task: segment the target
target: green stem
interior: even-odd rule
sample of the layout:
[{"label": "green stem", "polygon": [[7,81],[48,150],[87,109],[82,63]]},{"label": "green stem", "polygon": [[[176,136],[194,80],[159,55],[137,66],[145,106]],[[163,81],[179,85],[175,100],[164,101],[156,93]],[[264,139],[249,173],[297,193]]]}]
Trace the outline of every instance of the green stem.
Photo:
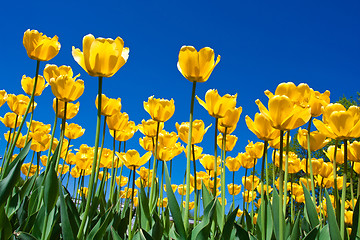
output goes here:
[{"label": "green stem", "polygon": [[195,145],[193,144],[191,145],[192,149],[193,160],[194,174],[194,186],[195,190],[194,195],[194,228],[197,224],[197,211],[198,207],[197,200],[197,179],[196,166],[195,149]]},{"label": "green stem", "polygon": [[[51,161],[50,160],[51,153],[53,144],[53,141],[55,133],[57,123],[58,107],[58,101],[60,101],[56,98],[55,114],[55,118],[52,130],[50,144],[47,157],[47,162]],[[46,177],[49,170],[49,165],[51,164],[46,164],[45,172],[44,177],[43,184],[44,182]]]},{"label": "green stem", "polygon": [[132,168],[134,169],[129,171],[131,172],[132,170],[133,176],[132,189],[131,200],[130,215],[129,219],[128,232],[128,236],[130,240],[133,238],[132,233],[132,228],[131,230],[132,222],[133,214],[134,200],[134,196],[135,180],[135,167]]},{"label": "green stem", "polygon": [[291,174],[291,180],[290,178],[291,184],[291,194],[290,193],[289,199],[291,206],[290,211],[291,209],[291,224],[293,227],[294,221],[294,217],[295,215],[294,210],[295,212],[294,206],[294,202],[291,195],[294,193],[293,192],[293,174]]},{"label": "green stem", "polygon": [[27,174],[25,179],[26,181],[29,177],[29,176],[31,169],[35,154],[35,151],[33,151],[32,157],[30,162]]},{"label": "green stem", "polygon": [[164,173],[164,166],[165,162],[163,160],[162,163],[162,170],[161,179],[160,192],[159,207],[159,214],[162,213],[163,215],[163,188],[164,190],[163,185],[164,185],[163,183],[164,175],[163,177]]},{"label": "green stem", "polygon": [[283,164],[283,140],[284,130],[280,130],[280,147],[279,166],[279,206],[278,210],[279,224],[279,238],[280,240],[284,240],[284,225],[283,202],[283,190],[284,192],[283,182],[284,174],[282,166]]},{"label": "green stem", "polygon": [[190,164],[191,152],[192,134],[194,105],[196,82],[194,81],[193,83],[191,99],[190,111],[189,122],[189,126],[188,141],[187,145],[188,147],[187,154],[186,175],[186,189],[185,208],[184,220],[185,226],[185,231],[187,232],[189,228],[189,210],[190,190]]},{"label": "green stem", "polygon": [[115,138],[116,134],[116,130],[113,130],[114,134],[113,141],[113,157],[112,161],[111,176],[110,194],[109,197],[110,201],[112,201],[114,189],[115,183],[115,177],[116,179],[115,172],[114,164],[115,158],[115,151],[116,143]]},{"label": "green stem", "polygon": [[213,195],[215,199],[216,197],[217,181],[217,140],[218,124],[218,118],[215,118],[215,132],[214,155],[214,184]]},{"label": "green stem", "polygon": [[243,209],[244,213],[246,209],[245,206],[246,206],[245,201],[245,195],[247,190],[245,186],[246,186],[246,182],[247,174],[248,169],[246,167],[245,169],[245,180],[243,186],[244,184],[244,192],[243,205]]},{"label": "green stem", "polygon": [[[154,196],[156,192],[155,189],[155,181],[157,173],[157,167],[156,169],[157,163],[157,154],[158,142],[158,138],[160,126],[160,122],[157,122],[157,126],[155,142],[155,147],[154,160],[153,165],[152,180],[151,184],[150,199],[150,203],[149,201],[150,206],[150,210],[151,212],[153,207],[155,206],[152,206],[155,196]],[[156,202],[155,205],[156,207]]]},{"label": "green stem", "polygon": [[264,179],[265,175],[264,171],[266,159],[267,151],[267,141],[264,141],[264,147],[262,159],[261,179],[261,205],[265,207],[265,209],[262,209],[261,214],[261,231],[262,239],[265,239],[266,237],[265,225],[266,223],[265,221],[266,205],[264,201],[264,186],[265,182]]},{"label": "green stem", "polygon": [[[96,168],[98,151],[97,151],[99,143],[99,137],[101,118],[101,106],[102,86],[102,77],[99,77],[98,98],[98,103],[97,124],[96,129],[95,146],[94,157],[93,159],[91,177],[90,175],[89,183],[88,196],[92,196],[93,190],[93,186]],[[84,213],[79,230],[77,235],[77,239],[83,239],[85,223],[87,222],[88,215],[90,209],[91,197],[88,197],[88,202],[87,200],[86,205]]]},{"label": "green stem", "polygon": [[[97,188],[99,172],[100,170],[100,166],[101,160],[104,144],[106,128],[106,117],[105,115],[104,120],[103,129],[102,140],[99,154],[98,161],[96,168],[95,182],[94,186],[95,190]],[[98,189],[100,190],[96,192],[99,193],[100,195],[100,193],[102,190],[103,189]],[[96,150],[98,150],[97,148]],[[95,194],[95,191],[94,192]]]},{"label": "green stem", "polygon": [[[345,229],[346,231],[344,218],[345,214],[345,208],[346,192],[347,174],[347,140],[343,139],[344,145],[344,166],[343,179],[343,183],[341,200],[341,204],[340,221],[340,230],[341,238],[344,239],[345,235]],[[334,181],[336,181],[335,179]]]},{"label": "green stem", "polygon": [[[11,139],[12,128],[10,128],[8,137],[7,142],[6,148],[3,156],[6,156],[7,151],[9,144],[9,143]],[[0,171],[0,175],[1,173],[1,172],[4,166],[5,159],[2,159],[2,163]],[[14,131],[15,133],[15,130]]]},{"label": "green stem", "polygon": [[234,211],[235,205],[235,196],[234,192],[235,193],[234,189],[235,175],[235,171],[231,172],[233,173],[232,176],[232,187],[233,185],[232,190],[233,188],[232,196],[232,200],[233,202],[232,207],[232,211]]},{"label": "green stem", "polygon": [[29,142],[28,141],[30,130],[33,119],[34,109],[34,98],[33,98],[31,103],[31,107],[32,109],[30,117],[29,126],[27,131],[25,143]]},{"label": "green stem", "polygon": [[67,102],[65,102],[64,109],[64,115],[62,119],[62,123],[61,127],[60,138],[58,145],[59,145],[58,156],[56,160],[57,161],[55,167],[56,172],[57,172],[59,163],[60,161],[62,149],[64,139],[65,131],[66,116],[67,108]]},{"label": "green stem", "polygon": [[354,163],[352,160],[351,164],[350,179],[350,186],[351,194],[351,198],[353,209],[353,211],[355,207],[354,202],[354,197],[353,182],[353,175],[354,169],[353,171]]},{"label": "green stem", "polygon": [[[313,170],[312,162],[311,158],[310,141],[310,135],[311,119],[310,119],[308,127],[307,140],[307,145],[308,161],[310,168],[310,177],[311,183],[312,199],[315,205],[316,205],[315,187],[314,181]],[[336,179],[335,180],[336,182]]]},{"label": "green stem", "polygon": [[[287,199],[287,191],[288,173],[288,156],[289,150],[290,134],[290,130],[288,130],[286,134],[286,147],[285,164],[285,173],[284,178],[285,176],[284,185],[284,193],[283,208],[284,216],[286,216],[286,209],[287,203],[286,205]],[[282,165],[281,166],[282,168]]]},{"label": "green stem", "polygon": [[221,207],[223,219],[222,224],[223,222],[223,226],[221,226],[223,229],[225,222],[225,196],[226,192],[225,185],[225,166],[226,148],[226,143],[227,127],[225,127],[224,135],[222,141],[222,148],[221,165],[221,198],[222,202]]},{"label": "green stem", "polygon": [[334,158],[333,163],[333,169],[334,187],[334,194],[333,192],[334,198],[334,206],[336,217],[338,223],[339,225],[340,218],[339,214],[340,215],[338,203],[338,199],[339,195],[338,196],[337,178],[337,165],[336,160],[337,150],[338,140],[335,140]]}]

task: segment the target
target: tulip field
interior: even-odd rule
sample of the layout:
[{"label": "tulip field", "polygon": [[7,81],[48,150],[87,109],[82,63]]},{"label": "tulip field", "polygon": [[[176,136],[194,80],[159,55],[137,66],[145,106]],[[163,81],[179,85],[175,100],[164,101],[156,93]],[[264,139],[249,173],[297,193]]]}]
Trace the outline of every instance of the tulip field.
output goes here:
[{"label": "tulip field", "polygon": [[[25,94],[16,95],[0,89],[0,107],[9,109],[0,119],[8,131],[3,133],[4,145],[0,171],[0,239],[116,239],[184,239],[292,239],[352,239],[360,239],[359,203],[360,187],[360,125],[360,107],[330,102],[330,90],[320,93],[305,83],[297,85],[291,82],[279,84],[276,89],[264,91],[269,102],[256,101],[259,111],[255,116],[245,116],[245,125],[258,138],[258,142],[249,142],[244,151],[233,157],[227,155],[241,139],[232,134],[239,122],[243,107],[237,106],[237,94],[220,96],[217,90],[209,89],[204,96],[195,95],[197,85],[207,81],[221,59],[209,46],[198,50],[191,46],[184,46],[179,50],[177,67],[184,79],[192,84],[188,122],[175,123],[177,132],[168,132],[164,123],[174,116],[175,101],[151,96],[143,104],[148,119],[135,124],[122,109],[121,98],[108,98],[103,91],[104,79],[111,77],[127,64],[130,49],[125,47],[123,39],[97,38],[90,34],[84,37],[82,49],[72,47],[72,56],[77,64],[89,75],[98,81],[98,92],[95,103],[98,112],[88,111],[89,118],[97,119],[94,144],[84,143],[74,148],[71,140],[80,139],[86,131],[80,124],[69,121],[79,113],[79,98],[84,92],[84,81],[67,65],[57,66],[49,62],[60,52],[61,45],[57,36],[51,38],[35,30],[26,30],[23,37],[23,43],[28,57],[36,62],[35,77],[23,76],[20,83]],[[50,89],[55,98],[51,101],[54,112],[49,115],[54,124],[44,124],[37,116],[37,105],[43,104],[42,92]],[[203,107],[213,119],[212,125],[194,117],[194,104]],[[126,149],[126,143],[138,131],[142,133],[137,149]],[[181,182],[171,176],[180,164],[187,167]],[[214,146],[214,154],[207,154],[200,145],[204,140]],[[300,156],[290,145],[296,141],[304,154]],[[174,157],[184,153],[186,160],[173,162]],[[112,145],[104,144],[104,137],[111,138]],[[245,168],[245,175],[234,174]]]}]

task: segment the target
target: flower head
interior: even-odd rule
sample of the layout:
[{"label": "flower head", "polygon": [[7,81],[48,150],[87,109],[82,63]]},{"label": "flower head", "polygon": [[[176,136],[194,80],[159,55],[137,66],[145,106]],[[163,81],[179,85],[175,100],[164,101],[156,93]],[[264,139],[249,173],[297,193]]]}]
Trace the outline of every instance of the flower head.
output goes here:
[{"label": "flower head", "polygon": [[169,100],[165,99],[157,99],[152,96],[150,97],[149,97],[147,102],[144,102],[144,109],[149,113],[153,120],[160,122],[164,122],[170,119],[174,113],[175,111],[174,99]]},{"label": "flower head", "polygon": [[217,118],[223,118],[228,110],[234,109],[236,105],[236,100],[237,94],[233,95],[231,95],[227,94],[222,97],[219,95],[217,90],[211,89],[206,92],[205,97],[205,102],[198,97],[196,96],[197,99],[200,104],[201,105],[207,110],[210,116]]},{"label": "flower head", "polygon": [[130,149],[124,154],[120,155],[120,159],[124,162],[125,166],[129,168],[131,170],[136,169],[145,164],[150,158],[152,154],[149,152],[145,153],[141,158],[140,155],[136,150]]},{"label": "flower head", "polygon": [[[33,78],[28,77],[25,75],[22,76],[21,84],[23,89],[26,94],[31,95],[33,90],[33,88],[35,81],[35,77]],[[43,76],[39,75],[37,81],[36,88],[34,94],[36,96],[40,96],[45,88],[46,87],[49,85],[45,83],[45,78],[44,80]]]},{"label": "flower head", "polygon": [[29,58],[40,61],[46,61],[50,60],[55,57],[58,53],[60,49],[61,45],[58,41],[58,37],[56,35],[52,38],[48,37],[42,33],[40,33],[36,30],[31,30],[29,29],[25,31],[23,38],[23,44],[26,50],[29,57]]}]

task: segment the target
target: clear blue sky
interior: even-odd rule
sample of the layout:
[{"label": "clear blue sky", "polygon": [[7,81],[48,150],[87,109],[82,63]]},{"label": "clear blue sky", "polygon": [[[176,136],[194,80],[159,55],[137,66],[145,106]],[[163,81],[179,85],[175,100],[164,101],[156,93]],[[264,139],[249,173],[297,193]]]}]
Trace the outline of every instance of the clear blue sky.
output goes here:
[{"label": "clear blue sky", "polygon": [[[282,82],[292,81],[297,84],[304,82],[314,89],[323,92],[330,89],[332,102],[343,96],[355,96],[359,90],[360,70],[360,3],[356,1],[207,1],[169,1],[24,1],[3,3],[0,18],[2,25],[2,36],[0,40],[2,48],[1,68],[2,78],[0,89],[5,89],[8,93],[23,94],[20,83],[22,75],[34,76],[36,63],[28,57],[22,43],[23,34],[26,29],[35,29],[49,36],[57,35],[61,44],[60,53],[48,63],[59,65],[68,65],[72,67],[75,74],[80,74],[85,83],[85,92],[80,98],[80,112],[72,121],[86,128],[85,136],[72,142],[75,148],[84,142],[93,147],[94,142],[96,119],[95,97],[97,93],[97,79],[88,75],[73,59],[71,52],[72,45],[82,49],[82,37],[90,33],[97,37],[122,37],[126,46],[130,48],[130,55],[127,63],[112,78],[104,80],[103,91],[108,97],[121,97],[123,106],[121,110],[128,113],[131,119],[137,123],[150,117],[143,108],[143,101],[153,94],[157,98],[174,98],[176,109],[174,116],[164,125],[167,131],[176,131],[174,123],[188,121],[191,90],[191,83],[179,73],[176,66],[179,49],[184,45],[192,45],[198,49],[208,46],[214,49],[216,55],[221,54],[221,60],[208,81],[197,85],[196,94],[203,99],[206,91],[213,88],[218,89],[220,94],[238,94],[237,105],[244,108],[235,133],[239,138],[236,149],[228,156],[234,156],[243,151],[249,140],[257,141],[256,137],[247,129],[244,119],[247,114],[252,118],[258,110],[254,100],[259,99],[266,103],[267,99],[263,92],[267,89],[274,91],[277,85]],[[53,96],[49,86],[40,97],[36,98],[38,105],[34,119],[52,124],[54,117],[51,105]],[[185,168],[185,153],[173,161],[177,170],[173,180],[180,184]],[[202,118],[207,126],[214,121],[196,101],[194,119]],[[205,136],[203,145],[205,153],[213,154],[213,126]],[[135,148],[143,152],[137,141],[143,135],[138,132],[128,143],[128,148]],[[0,110],[2,117],[9,109],[5,104]],[[107,133],[105,146],[111,148],[110,137]],[[1,150],[6,145],[2,134],[0,140]],[[5,127],[0,124],[0,132],[6,132]],[[240,183],[241,171],[236,182]],[[42,62],[41,69],[46,65]]]}]

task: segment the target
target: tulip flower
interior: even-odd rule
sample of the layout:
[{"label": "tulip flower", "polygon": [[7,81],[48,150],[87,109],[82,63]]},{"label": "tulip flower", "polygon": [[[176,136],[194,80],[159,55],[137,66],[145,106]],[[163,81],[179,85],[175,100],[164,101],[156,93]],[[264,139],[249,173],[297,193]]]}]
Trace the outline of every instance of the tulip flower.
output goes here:
[{"label": "tulip flower", "polygon": [[260,142],[256,142],[255,144],[251,141],[250,140],[248,144],[245,148],[246,152],[254,159],[258,159],[262,157],[263,155],[264,147],[264,143]]},{"label": "tulip flower", "polygon": [[41,132],[45,134],[48,134],[51,130],[51,125],[49,124],[45,124],[39,121],[32,120],[31,123],[31,125],[29,126],[30,123],[28,121],[27,123],[27,127],[31,129],[29,130],[34,133],[37,132]]},{"label": "tulip flower", "polygon": [[[194,120],[192,126],[192,133],[191,144],[196,144],[200,143],[203,139],[203,137],[204,135],[211,126],[212,124],[205,128],[205,125],[203,121],[201,120]],[[177,121],[175,125],[178,132],[178,134],[180,138],[183,142],[187,143],[188,139],[189,129],[189,123],[187,122],[183,122],[180,124],[178,124]]]},{"label": "tulip flower", "polygon": [[333,164],[330,162],[323,162],[320,169],[319,175],[320,175],[324,178],[329,177],[333,171]]},{"label": "tulip flower", "polygon": [[[12,111],[18,115],[24,115],[26,111],[26,109],[30,101],[29,97],[26,96],[21,94],[17,95],[12,94],[8,94],[8,96],[7,103],[11,111]],[[30,113],[35,108],[37,104],[34,102],[33,108],[32,106],[29,110]]]},{"label": "tulip flower", "polygon": [[[336,148],[336,163],[341,164],[345,163],[344,162],[344,153],[343,148]],[[327,151],[325,151],[325,155],[328,157],[331,162],[334,162],[334,155],[335,147],[336,146],[332,145],[328,147]]]},{"label": "tulip flower", "polygon": [[[175,184],[171,184],[171,187],[174,193],[176,191],[178,186]],[[166,188],[166,184],[164,184],[164,191],[166,192],[167,191]]]},{"label": "tulip flower", "polygon": [[[22,88],[26,94],[31,95],[34,87],[35,79],[36,78],[32,78],[25,76],[27,75],[23,75],[22,78],[21,82]],[[39,75],[37,80],[37,84],[35,89],[34,96],[40,96],[45,88],[46,86],[47,88],[48,84],[45,84],[45,78]]]},{"label": "tulip flower", "polygon": [[[121,110],[122,105],[121,104],[121,100],[120,98],[116,99],[106,97],[105,94],[102,94],[101,97],[101,115],[107,116],[111,116],[120,112]],[[96,108],[98,108],[98,97],[97,95],[95,102]]]},{"label": "tulip flower", "polygon": [[136,150],[130,149],[132,150],[128,150],[125,155],[120,155],[120,159],[124,162],[125,166],[131,170],[136,169],[148,162],[151,156],[151,152],[149,152],[145,153],[141,158],[140,155]]},{"label": "tulip flower", "polygon": [[260,113],[256,113],[253,122],[249,116],[246,116],[245,119],[247,126],[251,132],[252,131],[260,140],[269,141],[275,139],[279,136],[280,132],[276,129],[271,126],[271,123],[264,115]]},{"label": "tulip flower", "polygon": [[[205,156],[204,154],[200,160],[200,162],[207,171],[213,171],[215,167],[214,166],[214,159],[215,157],[211,155],[207,154],[205,154]],[[217,160],[217,165],[219,166],[221,161],[219,157]]]},{"label": "tulip flower", "polygon": [[231,183],[227,185],[228,191],[230,195],[238,195],[240,193],[241,189],[241,185],[233,184]]},{"label": "tulip flower", "polygon": [[121,187],[125,186],[128,182],[128,177],[122,176],[121,179],[121,183],[119,183],[120,179],[120,176],[118,176],[117,178],[116,176],[116,181],[119,186]]},{"label": "tulip flower", "polygon": [[240,116],[242,112],[242,107],[239,107],[237,108],[230,109],[226,112],[224,117],[219,119],[219,123],[218,124],[223,127],[230,128],[235,128],[239,120]]},{"label": "tulip flower", "polygon": [[23,163],[21,167],[21,171],[25,176],[29,176],[29,177],[33,176],[36,172],[38,167],[36,166],[38,165],[34,165],[30,163]]},{"label": "tulip flower", "polygon": [[360,142],[356,141],[352,142],[348,147],[348,159],[354,162],[360,162]]},{"label": "tulip flower", "polygon": [[60,175],[66,174],[69,170],[69,166],[65,164],[63,165],[59,165],[57,169],[57,173],[58,177]]},{"label": "tulip flower", "polygon": [[110,135],[116,139],[114,140],[121,141],[126,141],[133,137],[135,133],[138,129],[134,122],[132,121],[128,121],[128,122],[124,128],[122,130],[116,131],[115,135],[114,136],[114,131],[110,130]]},{"label": "tulip flower", "polygon": [[245,178],[245,177],[246,176],[242,177],[242,182],[246,190],[247,189],[249,191],[253,190],[259,185],[260,181],[260,180],[257,176],[253,175],[251,175],[249,176]]},{"label": "tulip flower", "polygon": [[52,38],[48,37],[42,33],[40,33],[36,30],[31,30],[29,29],[25,31],[23,38],[23,44],[27,52],[28,57],[35,60],[42,61],[48,61],[55,57],[58,53],[60,49],[61,45],[58,41],[58,37],[56,35]]},{"label": "tulip flower", "polygon": [[160,202],[160,199],[158,199],[157,206],[158,206],[166,208],[168,204],[168,198],[167,197],[165,198]]},{"label": "tulip flower", "polygon": [[5,90],[0,90],[0,108],[7,100],[7,94]]},{"label": "tulip flower", "polygon": [[[157,122],[152,119],[150,119],[146,121],[144,120],[142,120],[141,124],[138,125],[139,131],[145,135],[146,136],[150,137],[154,137],[156,136],[157,128]],[[159,126],[159,132],[163,129],[164,123],[160,123]]]},{"label": "tulip flower", "polygon": [[[235,146],[238,139],[236,136],[232,135],[227,135],[226,138],[226,142],[225,151],[227,151],[228,152],[233,150]],[[221,134],[220,133],[217,137],[217,143],[220,149],[223,150],[223,135]]]},{"label": "tulip flower", "polygon": [[[19,126],[21,121],[22,121],[22,117],[20,116],[19,115],[17,121],[16,119],[17,115],[16,114],[12,112],[9,112],[5,114],[3,118],[1,117],[0,116],[0,121],[3,122],[4,125],[9,128],[14,128]],[[16,127],[15,125],[16,123]]]},{"label": "tulip flower", "polygon": [[82,144],[77,152],[75,156],[76,158],[76,166],[80,168],[82,170],[90,169],[93,158],[93,152],[94,152],[93,148],[90,147],[85,144]]},{"label": "tulip flower", "polygon": [[246,152],[244,153],[239,153],[236,158],[238,158],[241,164],[241,166],[247,169],[253,168],[254,166],[255,164],[256,166],[257,158],[254,162],[254,158],[253,158],[249,155],[250,154]]},{"label": "tulip flower", "polygon": [[200,105],[202,105],[208,112],[210,116],[217,118],[223,118],[228,110],[234,109],[236,105],[236,100],[237,94],[233,95],[231,95],[227,94],[222,97],[220,97],[217,90],[211,89],[206,92],[205,97],[205,102],[198,97],[196,96],[197,99]]},{"label": "tulip flower", "polygon": [[[323,148],[324,147],[330,142],[330,139],[326,139],[326,136],[318,131],[314,131],[310,133],[310,150],[312,151],[316,151]],[[305,129],[303,129],[299,128],[297,136],[297,139],[300,145],[305,149],[307,149],[308,148],[307,143],[307,139],[308,131]]]},{"label": "tulip flower", "polygon": [[248,203],[249,203],[256,199],[256,195],[257,195],[255,191],[245,191],[242,193],[244,201]]},{"label": "tulip flower", "polygon": [[[195,150],[191,150],[191,156],[190,158],[192,161],[197,160],[203,157],[202,150],[203,152],[203,148],[196,145],[193,145],[194,149]],[[187,157],[187,153],[188,145],[184,151]],[[195,154],[195,158],[194,160],[194,156]]]},{"label": "tulip flower", "polygon": [[70,139],[76,139],[80,137],[85,133],[85,128],[84,130],[81,126],[74,123],[69,124],[67,123],[66,122],[65,129],[65,136]]},{"label": "tulip flower", "polygon": [[[66,115],[66,119],[71,119],[76,116],[79,110],[80,103],[78,102],[76,103],[67,103]],[[65,106],[65,102],[60,100],[58,100],[58,104],[57,117],[62,119],[64,118]],[[53,101],[53,108],[56,113],[56,98],[54,98]]]},{"label": "tulip flower", "polygon": [[202,48],[199,52],[192,46],[183,46],[180,50],[178,58],[179,58],[177,65],[178,69],[185,78],[192,82],[203,82],[207,81],[216,65],[220,62],[220,54],[217,58],[215,63],[214,57],[215,58],[214,50],[208,47]]},{"label": "tulip flower", "polygon": [[106,120],[107,125],[110,130],[114,130],[116,131],[123,130],[126,126],[128,124],[129,118],[128,114],[124,112],[124,113],[119,112],[107,117]]},{"label": "tulip flower", "polygon": [[[179,185],[178,186],[177,190],[180,195],[186,195],[186,185],[181,184]],[[194,188],[190,186],[190,190],[189,193],[191,194],[194,190]]]},{"label": "tulip flower", "polygon": [[[73,72],[71,67],[69,66],[63,65],[59,67],[57,65],[51,64],[46,64],[45,69],[44,67],[43,75],[45,79],[49,84],[51,82],[49,81],[53,78],[55,79],[61,75],[68,76],[69,78],[73,78]],[[80,75],[79,73],[75,78],[79,77]]]},{"label": "tulip flower", "polygon": [[114,40],[110,38],[105,39],[103,38],[95,38],[93,35],[89,34],[83,38],[83,52],[76,48],[72,46],[72,54],[75,60],[90,76],[99,77],[110,77],[114,75],[127,61],[129,54],[129,48],[124,48],[124,42],[119,36]]},{"label": "tulip flower", "polygon": [[[323,164],[323,159],[320,159],[312,158],[311,161],[312,162],[313,174],[316,175],[320,174],[321,170],[322,172]],[[301,162],[301,169],[305,172],[311,172],[310,171],[310,166],[307,166],[308,168],[308,170],[306,171],[306,159],[303,159]]]},{"label": "tulip flower", "polygon": [[276,89],[275,94],[273,94],[268,90],[265,91],[265,94],[270,98],[271,98],[275,95],[283,95],[288,97],[295,104],[300,106],[305,107],[307,106],[311,96],[311,91],[310,87],[306,84],[305,83],[301,83],[297,86],[292,82],[288,82],[286,83],[282,83],[278,85]]},{"label": "tulip flower", "polygon": [[31,145],[30,149],[36,152],[41,152],[46,150],[49,149],[50,146],[51,136],[50,134],[46,134],[42,132],[37,132],[33,133],[29,133],[32,139]]},{"label": "tulip flower", "polygon": [[226,160],[226,164],[225,164],[229,171],[233,172],[237,172],[241,166],[241,164],[240,160],[236,157],[237,158],[227,157]]},{"label": "tulip flower", "polygon": [[175,144],[178,139],[178,135],[174,132],[172,132],[170,133],[164,130],[163,130],[159,132],[158,140],[160,145],[161,145],[168,148],[174,147]]},{"label": "tulip flower", "polygon": [[153,120],[160,122],[164,122],[170,119],[174,113],[175,109],[174,101],[173,99],[169,100],[165,99],[157,99],[152,96],[150,97],[149,97],[147,102],[144,102],[144,109],[149,113]]},{"label": "tulip flower", "polygon": [[330,91],[326,90],[325,92],[321,94],[321,93],[310,88],[310,98],[308,104],[310,105],[311,109],[311,113],[312,117],[317,117],[321,115],[322,113],[322,107],[326,107],[329,103],[330,105]]},{"label": "tulip flower", "polygon": [[61,75],[56,78],[51,78],[50,81],[50,85],[53,93],[55,97],[62,101],[67,102],[72,102],[76,100],[83,94],[84,90],[84,81],[80,79],[76,80],[77,76],[73,78],[68,75]]}]

